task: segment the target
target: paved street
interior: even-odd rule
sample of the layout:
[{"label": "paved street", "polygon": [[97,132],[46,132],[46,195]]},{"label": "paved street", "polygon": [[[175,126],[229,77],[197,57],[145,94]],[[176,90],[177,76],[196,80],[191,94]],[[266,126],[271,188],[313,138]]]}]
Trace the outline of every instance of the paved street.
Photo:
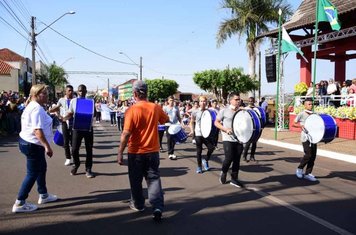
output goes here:
[{"label": "paved street", "polygon": [[[154,223],[151,216],[150,205],[146,201],[146,211],[142,213],[132,211],[128,206],[130,195],[127,172],[127,166],[117,166],[116,155],[119,136],[116,128],[105,123],[95,125],[94,164],[93,170],[97,176],[93,179],[86,179],[84,172],[84,163],[79,169],[79,176],[70,176],[70,167],[64,166],[64,150],[54,145],[54,157],[48,160],[47,186],[49,191],[59,196],[60,201],[39,206],[39,210],[32,213],[22,214],[12,214],[11,209],[25,173],[25,158],[18,151],[16,137],[0,138],[0,168],[2,173],[0,183],[0,234],[108,234],[321,234],[356,234],[356,177],[355,164],[321,157],[317,157],[314,175],[321,181],[314,183],[296,179],[294,173],[302,153],[295,151],[263,144],[258,145],[256,158],[258,162],[242,162],[240,180],[246,184],[246,189],[236,188],[228,184],[222,186],[218,180],[223,154],[222,148],[214,152],[210,165],[213,170],[196,175],[195,146],[189,142],[176,146],[177,161],[168,160],[166,152],[161,154],[161,173],[166,206],[162,223]],[[36,203],[39,197],[34,186],[28,201]],[[82,147],[81,154],[86,151]]]}]

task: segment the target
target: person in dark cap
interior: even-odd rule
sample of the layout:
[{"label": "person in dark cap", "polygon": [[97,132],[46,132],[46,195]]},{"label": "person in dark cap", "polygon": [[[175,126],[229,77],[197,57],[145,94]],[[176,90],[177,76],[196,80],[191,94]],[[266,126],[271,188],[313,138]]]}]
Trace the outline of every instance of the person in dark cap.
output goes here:
[{"label": "person in dark cap", "polygon": [[157,124],[169,122],[169,117],[165,114],[160,106],[156,104],[147,101],[147,84],[140,80],[133,83],[133,95],[136,103],[127,110],[125,114],[125,121],[118,151],[117,160],[119,165],[123,165],[123,152],[128,144],[128,169],[131,192],[131,200],[129,205],[132,210],[142,212],[145,208],[145,199],[143,195],[142,183],[144,177],[148,188],[148,199],[153,208],[153,220],[160,221],[162,216],[162,212],[164,205],[164,200],[160,177],[159,168],[160,161],[159,158],[159,151],[160,147],[159,142]]}]

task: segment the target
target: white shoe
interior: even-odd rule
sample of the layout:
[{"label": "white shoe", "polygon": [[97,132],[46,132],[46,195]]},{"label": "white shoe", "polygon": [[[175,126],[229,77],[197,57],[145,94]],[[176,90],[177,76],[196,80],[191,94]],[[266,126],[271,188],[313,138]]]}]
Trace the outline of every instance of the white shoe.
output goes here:
[{"label": "white shoe", "polygon": [[172,154],[173,155],[169,155],[169,159],[174,160],[178,159],[177,158],[176,155]]},{"label": "white shoe", "polygon": [[64,165],[66,166],[70,166],[71,164],[71,159],[66,159]]},{"label": "white shoe", "polygon": [[192,144],[196,144],[196,142],[193,138],[192,143]]},{"label": "white shoe", "polygon": [[314,175],[313,175],[310,173],[304,176],[305,179],[313,182],[317,181],[317,180]]},{"label": "white shoe", "polygon": [[296,174],[297,178],[302,179],[303,177],[303,169],[297,168],[296,170]]},{"label": "white shoe", "polygon": [[36,210],[37,210],[38,207],[35,205],[31,203],[26,202],[25,204],[21,205],[21,206],[17,204],[17,201],[16,201],[12,208],[12,212],[15,213],[26,212],[30,212]]},{"label": "white shoe", "polygon": [[42,199],[41,194],[38,201],[38,204],[43,204],[56,201],[58,200],[58,197],[56,195],[50,194],[48,192],[48,196],[46,198]]}]

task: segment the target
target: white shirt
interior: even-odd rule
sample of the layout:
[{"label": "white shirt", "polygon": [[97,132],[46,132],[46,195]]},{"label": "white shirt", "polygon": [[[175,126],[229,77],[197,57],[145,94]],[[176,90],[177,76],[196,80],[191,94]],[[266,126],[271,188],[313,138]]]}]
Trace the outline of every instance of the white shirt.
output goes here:
[{"label": "white shirt", "polygon": [[31,101],[26,107],[23,112],[21,118],[21,128],[20,137],[24,140],[33,144],[42,145],[41,143],[35,135],[34,132],[35,129],[40,129],[42,130],[47,141],[49,144],[53,137],[52,126],[52,119],[46,112],[42,106],[35,101]]}]

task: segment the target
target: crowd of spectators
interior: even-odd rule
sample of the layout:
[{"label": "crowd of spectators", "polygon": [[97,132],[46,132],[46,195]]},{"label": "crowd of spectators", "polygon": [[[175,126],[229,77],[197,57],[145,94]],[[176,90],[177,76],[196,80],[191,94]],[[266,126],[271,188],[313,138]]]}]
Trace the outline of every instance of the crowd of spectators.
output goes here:
[{"label": "crowd of spectators", "polygon": [[[315,85],[315,96],[323,103],[320,105],[329,105],[337,107],[342,106],[352,106],[355,98],[356,88],[356,77],[355,79],[343,81],[341,85],[339,82],[332,79],[328,81],[322,80]],[[313,83],[310,83],[306,96],[309,97],[313,95]]]}]

